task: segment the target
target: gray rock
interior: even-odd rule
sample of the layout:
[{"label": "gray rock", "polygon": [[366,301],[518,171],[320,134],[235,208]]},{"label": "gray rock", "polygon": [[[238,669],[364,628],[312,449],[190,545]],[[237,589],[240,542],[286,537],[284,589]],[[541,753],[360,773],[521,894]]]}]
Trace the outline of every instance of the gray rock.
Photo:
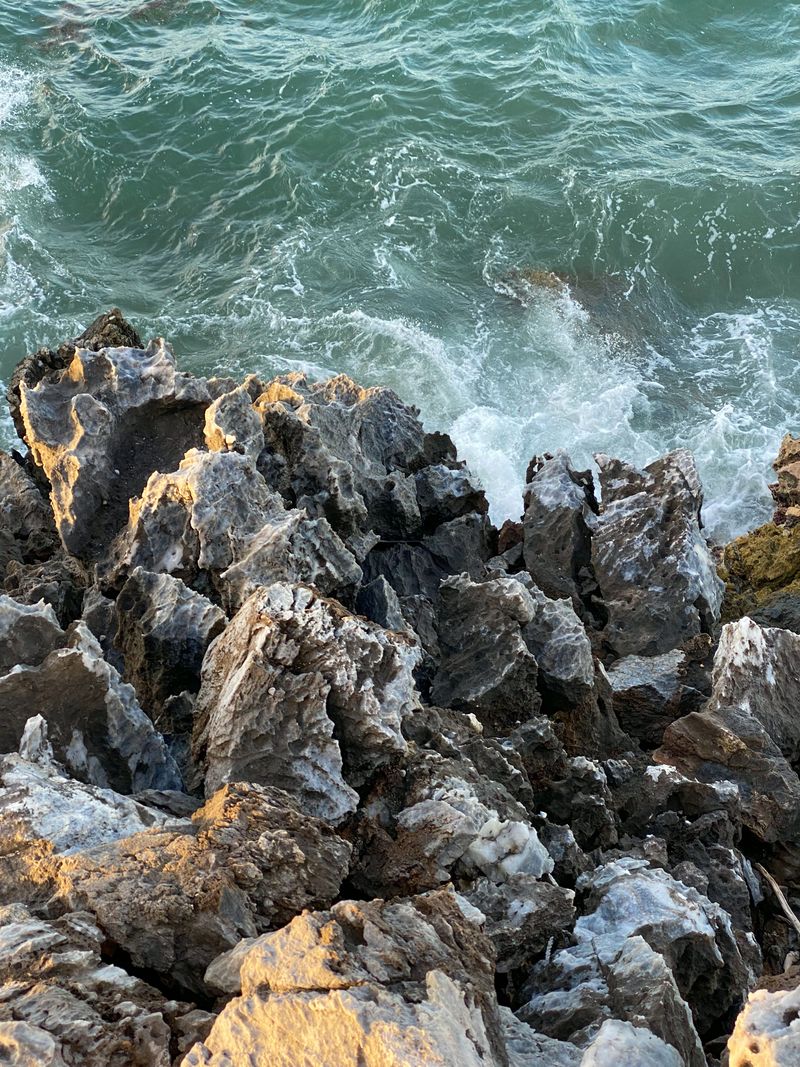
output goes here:
[{"label": "gray rock", "polygon": [[523,552],[525,567],[537,586],[550,598],[570,598],[577,610],[595,590],[591,575],[591,537],[597,509],[591,472],[576,472],[567,453],[560,449],[552,456],[534,457],[528,469],[523,522]]},{"label": "gray rock", "polygon": [[674,1048],[666,1044],[649,1031],[618,1020],[609,1020],[604,1022],[597,1036],[585,1053],[581,1061],[581,1067],[616,1067],[620,1064],[645,1064],[649,1067],[684,1067],[684,1062]]},{"label": "gray rock", "polygon": [[303,914],[286,928],[255,941],[240,963],[241,996],[225,1006],[205,1042],[192,1049],[182,1067],[239,1067],[268,1058],[272,1067],[294,1067],[301,1062],[334,1064],[338,1067],[377,1067],[390,1062],[397,1067],[448,1067],[456,1063],[469,1067],[506,1067],[508,1061],[494,988],[491,946],[479,930],[463,916],[451,890],[390,902],[342,901],[328,912]]},{"label": "gray rock", "polygon": [[484,877],[478,878],[463,894],[466,900],[485,916],[484,930],[494,945],[497,957],[496,970],[501,974],[529,966],[537,956],[544,952],[551,938],[563,941],[567,939],[575,919],[574,895],[572,891],[537,879],[530,875],[518,873],[513,875],[501,884]]},{"label": "gray rock", "polygon": [[[29,563],[45,559],[52,555],[59,543],[49,505],[23,467],[11,456],[0,450],[0,527],[7,542],[8,559],[14,558],[21,562]],[[0,569],[0,579],[5,570],[5,564]],[[5,552],[0,545],[0,559]]]},{"label": "gray rock", "polygon": [[579,1067],[583,1053],[575,1045],[554,1040],[536,1032],[529,1026],[516,1017],[508,1008],[500,1006],[501,1021],[510,1067],[575,1067]]},{"label": "gray rock", "polygon": [[627,656],[613,663],[608,670],[608,677],[613,695],[614,711],[623,729],[647,748],[657,747],[661,742],[664,730],[669,723],[686,714],[700,709],[707,699],[710,686],[710,639],[704,634],[682,647],[655,657]]},{"label": "gray rock", "polygon": [[246,386],[242,385],[216,398],[206,410],[204,434],[207,447],[212,451],[236,451],[248,456],[256,463],[264,447],[264,435],[260,416],[254,407]]},{"label": "gray rock", "polygon": [[125,519],[129,498],[138,494],[152,471],[159,468],[171,469],[187,449],[202,439],[202,413],[210,398],[203,381],[178,372],[172,352],[161,339],[151,342],[147,349],[104,347],[98,351],[77,347],[65,372],[54,380],[43,379],[34,385],[20,382],[20,413],[31,454],[51,483],[51,502],[58,532],[66,549],[75,555],[98,558]]},{"label": "gray rock", "polygon": [[203,666],[202,683],[195,710],[194,757],[204,776],[207,795],[225,781],[241,779],[276,784],[295,795],[306,811],[337,821],[358,805],[354,786],[363,784],[380,766],[402,754],[407,746],[401,732],[402,720],[419,706],[412,672],[420,654],[417,645],[406,636],[381,629],[303,586],[277,584],[252,594],[208,653]]},{"label": "gray rock", "polygon": [[637,655],[655,656],[670,651],[701,632],[711,632],[719,617],[723,585],[701,530],[700,515],[702,493],[694,461],[686,450],[675,450],[641,470],[599,454],[595,457],[600,469],[602,504],[592,539],[592,562],[608,618],[603,637],[608,648],[618,656]]},{"label": "gray rock", "polygon": [[174,1034],[187,1025],[191,1005],[175,1001],[101,957],[104,935],[88,914],[74,913],[48,920],[36,917],[19,903],[0,909],[0,979],[4,992],[0,1009],[0,1043],[6,1063],[29,1067],[170,1067]]},{"label": "gray rock", "polygon": [[160,736],[137,702],[133,688],[122,682],[117,673],[105,660],[98,642],[82,623],[77,623],[63,639],[63,646],[52,651],[37,665],[18,665],[0,677],[0,752],[16,751],[31,710],[36,709],[46,721],[56,757],[80,780],[124,793],[147,788],[181,788],[180,776]]},{"label": "gray rock", "polygon": [[126,679],[134,685],[140,703],[163,731],[160,719],[167,699],[186,690],[196,692],[200,685],[200,669],[208,645],[223,630],[227,620],[223,612],[205,597],[187,587],[180,579],[168,574],[157,574],[135,567],[116,599],[117,627],[113,642],[124,660]]},{"label": "gray rock", "polygon": [[356,608],[359,613],[382,627],[393,630],[403,630],[407,628],[401,605],[398,596],[382,575],[360,588],[356,601]]},{"label": "gray rock", "polygon": [[50,560],[28,563],[11,560],[7,565],[4,586],[6,592],[19,602],[32,605],[42,600],[53,608],[61,626],[65,628],[81,616],[84,596],[89,582],[85,568],[79,561],[59,551]]},{"label": "gray rock", "polygon": [[18,665],[37,666],[54,650],[63,646],[66,638],[51,607],[43,602],[33,605],[25,605],[9,597],[0,594],[0,676]]},{"label": "gray rock", "polygon": [[488,504],[484,493],[466,468],[453,468],[444,464],[435,464],[424,468],[415,474],[416,497],[422,522],[426,530],[430,531],[442,524],[474,512],[484,514],[488,512]]}]

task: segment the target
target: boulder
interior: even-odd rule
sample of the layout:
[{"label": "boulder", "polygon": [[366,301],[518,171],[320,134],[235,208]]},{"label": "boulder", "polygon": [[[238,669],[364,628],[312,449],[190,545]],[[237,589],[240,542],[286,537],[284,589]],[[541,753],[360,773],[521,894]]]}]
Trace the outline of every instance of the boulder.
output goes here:
[{"label": "boulder", "polygon": [[224,782],[242,778],[277,785],[293,794],[306,811],[336,821],[357,807],[358,796],[354,788],[365,783],[378,768],[406,752],[406,743],[401,731],[402,721],[419,706],[412,673],[420,653],[415,642],[405,635],[387,631],[347,611],[337,602],[324,599],[308,587],[279,583],[253,593],[207,653],[203,666],[202,682],[195,709],[194,757],[208,796]]},{"label": "boulder", "polygon": [[264,447],[264,436],[261,419],[254,406],[246,385],[242,385],[217,397],[208,407],[205,414],[204,434],[206,445],[210,451],[235,451],[250,457],[253,462],[257,461]]},{"label": "boulder", "polygon": [[89,581],[86,569],[79,561],[59,551],[49,560],[29,563],[12,560],[8,563],[4,584],[5,591],[17,601],[31,605],[43,601],[53,608],[61,626],[65,628],[81,616],[83,601]]},{"label": "boulder", "polygon": [[461,912],[451,890],[390,902],[342,901],[327,912],[303,914],[287,927],[254,943],[240,963],[241,996],[224,1007],[208,1037],[185,1057],[182,1067],[240,1067],[269,1058],[271,1067],[296,1067],[301,1063],[324,1063],[330,1067],[420,1067],[452,1067],[506,1067],[508,1062],[493,984],[492,949],[485,937]]},{"label": "boulder", "polygon": [[710,638],[706,635],[700,635],[682,647],[658,656],[626,656],[614,662],[609,668],[607,674],[613,696],[614,712],[623,730],[649,749],[657,747],[661,742],[665,728],[673,721],[693,711],[699,711],[710,694]]},{"label": "boulder", "polygon": [[701,528],[702,491],[694,462],[687,450],[675,450],[640,471],[630,465],[603,455],[595,456],[600,469],[602,508],[592,538],[592,561],[608,621],[602,634],[608,650],[616,656],[637,655],[655,656],[670,651],[700,633],[711,633],[719,617],[723,587]]},{"label": "boulder", "polygon": [[38,604],[26,605],[0,593],[0,677],[18,665],[39,665],[49,653],[64,645],[66,638],[51,607],[40,600]]},{"label": "boulder", "polygon": [[360,579],[362,570],[324,519],[309,520],[303,511],[286,512],[280,495],[270,490],[250,458],[237,452],[203,452],[191,449],[181,461],[177,470],[166,474],[154,473],[149,479],[140,498],[131,502],[129,523],[119,537],[104,573],[107,581],[119,583],[138,566],[153,572],[167,572],[202,592],[216,592],[233,612],[255,588],[277,581],[313,582],[329,594],[354,587]]},{"label": "boulder", "polygon": [[581,1061],[581,1067],[618,1067],[620,1063],[633,1064],[645,1064],[649,1067],[684,1067],[685,1063],[674,1048],[666,1044],[646,1029],[635,1027],[627,1022],[616,1020],[607,1020],[602,1026],[597,1036],[586,1051]]},{"label": "boulder", "polygon": [[306,907],[326,907],[336,896],[347,871],[350,848],[322,822],[298,810],[283,791],[244,783],[224,786],[188,822],[152,829],[48,860],[38,872],[51,878],[50,912],[91,911],[107,940],[127,955],[134,967],[147,969],[190,994],[206,994],[202,976],[210,961],[240,941],[281,925]]},{"label": "boulder", "polygon": [[759,989],[751,993],[745,1006],[737,1018],[734,1030],[727,1044],[728,1062],[729,1067],[791,1067],[800,1060],[800,986],[790,989],[771,992],[766,989]]}]

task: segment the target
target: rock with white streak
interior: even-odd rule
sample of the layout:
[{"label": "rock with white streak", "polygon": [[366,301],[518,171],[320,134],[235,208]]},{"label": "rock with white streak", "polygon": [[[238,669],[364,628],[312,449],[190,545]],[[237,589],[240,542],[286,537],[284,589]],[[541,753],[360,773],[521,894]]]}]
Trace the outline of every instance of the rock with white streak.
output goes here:
[{"label": "rock with white streak", "polygon": [[737,1018],[735,1027],[727,1045],[729,1067],[791,1067],[800,1061],[800,986],[793,989],[770,992],[763,988],[751,993],[745,1006]]},{"label": "rock with white streak", "polygon": [[591,472],[576,472],[566,451],[558,450],[553,456],[535,457],[529,466],[525,497],[525,511],[523,521],[523,551],[525,566],[536,585],[552,598],[570,598],[577,609],[588,600],[594,591],[591,569],[591,534],[594,527],[597,508]]},{"label": "rock with white streak", "polygon": [[604,1023],[595,1039],[586,1051],[580,1062],[580,1067],[617,1067],[621,1064],[640,1065],[648,1067],[685,1067],[685,1063],[674,1048],[666,1044],[646,1029],[635,1027],[627,1022],[616,1020],[609,1020]]},{"label": "rock with white streak", "polygon": [[601,455],[595,457],[600,469],[602,508],[592,536],[592,563],[607,617],[604,638],[607,648],[617,655],[657,655],[670,651],[701,632],[711,633],[719,617],[724,587],[701,529],[702,491],[693,458],[688,451],[675,450],[640,471],[629,464]]},{"label": "rock with white streak", "polygon": [[18,665],[37,666],[54,650],[63,646],[67,640],[52,608],[41,601],[33,605],[25,605],[0,593],[0,676]]},{"label": "rock with white streak", "polygon": [[501,1021],[510,1067],[560,1067],[579,1067],[582,1055],[581,1050],[571,1043],[558,1041],[538,1033],[519,1019],[507,1007],[500,1007]]},{"label": "rock with white streak", "polygon": [[193,449],[183,459],[175,472],[151,475],[140,498],[131,501],[129,523],[118,539],[105,573],[108,579],[119,582],[136,567],[172,574],[200,591],[216,590],[231,610],[236,610],[254,588],[277,581],[300,581],[318,584],[327,594],[354,588],[362,575],[356,561],[324,519],[310,520],[304,511],[286,511],[281,497],[269,488],[250,457],[236,452],[201,452]]},{"label": "rock with white streak", "polygon": [[85,782],[125,793],[150,788],[181,789],[180,776],[161,736],[138,704],[133,688],[122,681],[114,668],[104,659],[99,644],[83,623],[76,623],[64,637],[63,646],[50,652],[39,665],[18,665],[0,677],[0,752],[16,751],[31,711],[36,710],[46,721],[56,758],[76,777]]},{"label": "rock with white streak", "polygon": [[494,989],[491,946],[477,927],[463,916],[452,892],[445,891],[391,903],[343,901],[327,912],[303,914],[284,929],[255,941],[241,963],[241,996],[225,1006],[207,1038],[186,1056],[181,1067],[244,1067],[268,1058],[272,1067],[295,1067],[302,1063],[323,1063],[328,1067],[421,1067],[452,1067],[506,1067],[508,1062]]},{"label": "rock with white streak", "polygon": [[357,807],[355,787],[362,784],[382,765],[404,753],[407,746],[401,730],[403,720],[419,706],[412,671],[419,657],[419,648],[409,637],[382,629],[347,611],[337,602],[324,599],[307,587],[279,583],[253,593],[206,655],[202,673],[202,683],[195,708],[194,757],[209,795],[223,782],[243,778],[277,785],[293,794],[308,812],[336,821]]},{"label": "rock with white streak", "polygon": [[216,398],[206,410],[205,417],[204,434],[207,447],[212,451],[236,451],[248,456],[256,462],[264,446],[264,436],[260,416],[254,407],[246,385],[242,385]]}]

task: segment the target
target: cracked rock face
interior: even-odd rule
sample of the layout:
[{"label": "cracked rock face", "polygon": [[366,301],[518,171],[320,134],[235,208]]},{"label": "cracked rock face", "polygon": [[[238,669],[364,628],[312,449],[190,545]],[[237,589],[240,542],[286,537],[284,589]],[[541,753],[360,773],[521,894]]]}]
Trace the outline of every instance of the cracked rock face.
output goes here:
[{"label": "cracked rock face", "polygon": [[608,619],[604,632],[605,643],[616,655],[657,655],[670,651],[701,632],[710,632],[719,617],[723,588],[699,523],[702,493],[693,458],[684,450],[674,451],[640,471],[628,464],[600,455],[595,457],[600,469],[600,482],[603,505],[592,536],[592,562]]},{"label": "cracked rock face", "polygon": [[293,794],[304,810],[335,822],[356,809],[358,796],[353,787],[362,784],[377,768],[405,752],[407,746],[401,731],[402,720],[419,706],[412,672],[419,656],[418,647],[405,636],[384,630],[349,612],[336,602],[323,599],[307,587],[280,583],[253,593],[210,649],[203,664],[202,683],[195,710],[194,759],[204,775],[207,796],[223,782],[239,779],[275,784]]},{"label": "cracked rock face", "polygon": [[508,1063],[494,991],[491,947],[479,930],[463,916],[451,890],[394,903],[343,901],[327,912],[303,914],[278,933],[258,939],[244,956],[240,969],[241,995],[224,1008],[207,1038],[188,1053],[182,1067],[242,1067],[268,1056],[273,1067],[294,1067],[298,1064],[335,1062],[338,1067],[381,1067],[389,1062],[397,1067],[448,1067],[456,1063],[471,1067],[505,1067]]},{"label": "cracked rock face", "polygon": [[336,897],[347,870],[350,848],[323,823],[299,811],[283,791],[236,783],[220,790],[186,822],[156,828],[68,855],[52,857],[43,868],[52,880],[51,912],[91,911],[107,939],[128,955],[134,966],[152,971],[191,994],[205,993],[201,977],[211,960],[241,940],[282,924],[304,907],[324,906]]}]

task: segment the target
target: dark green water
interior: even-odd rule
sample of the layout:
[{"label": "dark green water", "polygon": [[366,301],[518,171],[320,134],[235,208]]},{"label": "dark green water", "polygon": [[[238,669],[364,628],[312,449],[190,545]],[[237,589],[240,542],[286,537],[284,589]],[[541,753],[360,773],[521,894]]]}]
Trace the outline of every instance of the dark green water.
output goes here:
[{"label": "dark green water", "polygon": [[[447,427],[488,486],[497,518],[517,513],[525,464],[533,452],[564,446],[581,462],[600,449],[643,462],[679,443],[695,450],[707,488],[709,529],[720,538],[754,524],[768,513],[768,467],[783,431],[800,429],[800,4],[683,0],[483,0],[326,0],[79,0],[29,0],[0,8],[0,379],[28,349],[72,335],[98,311],[115,302],[147,333],[167,335],[184,365],[201,372],[346,371],[365,384],[386,383],[420,406],[429,425]],[[524,305],[504,295],[502,277],[512,268],[563,270],[578,279],[569,292],[529,293]]]}]

